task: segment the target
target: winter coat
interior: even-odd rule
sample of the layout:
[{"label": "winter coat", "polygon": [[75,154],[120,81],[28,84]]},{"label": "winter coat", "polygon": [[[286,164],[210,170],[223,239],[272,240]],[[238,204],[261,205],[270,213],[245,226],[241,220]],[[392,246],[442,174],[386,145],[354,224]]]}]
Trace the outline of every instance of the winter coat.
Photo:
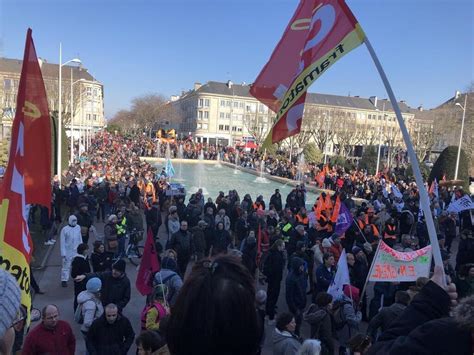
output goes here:
[{"label": "winter coat", "polygon": [[344,321],[346,322],[343,328],[337,331],[338,340],[341,346],[347,346],[348,341],[355,335],[359,332],[359,326],[362,318],[362,314],[360,311],[356,312],[352,303],[352,300],[344,294],[340,300],[338,301],[343,302],[341,313],[342,311],[341,317],[342,316]]},{"label": "winter coat", "polygon": [[206,249],[206,242],[205,233],[203,229],[198,226],[196,226],[191,229],[191,231],[193,238],[193,248],[196,253],[204,253]]},{"label": "winter coat", "polygon": [[180,230],[180,223],[179,219],[168,219],[167,224],[167,226],[170,239],[172,235]]},{"label": "winter coat", "polygon": [[109,304],[109,303],[113,303],[117,305],[119,312],[123,310],[130,300],[131,289],[130,286],[130,282],[125,273],[119,278],[114,278],[111,271],[105,271],[105,272],[89,274],[88,279],[95,277],[100,278],[102,282],[101,295],[102,304],[105,306]]},{"label": "winter coat", "polygon": [[279,251],[275,249],[270,249],[269,253],[264,263],[263,272],[267,279],[268,283],[280,284],[283,276],[283,271],[285,262],[283,252]]},{"label": "winter coat", "polygon": [[117,240],[118,239],[116,225],[112,223],[107,223],[104,227],[104,241],[105,249],[107,252],[116,253],[118,250],[118,245],[114,248],[109,247],[109,241]]},{"label": "winter coat", "polygon": [[110,324],[106,321],[105,314],[94,321],[89,329],[86,340],[87,349],[90,355],[123,355],[127,354],[134,340],[135,334],[130,322],[126,317],[119,315],[114,323]]},{"label": "winter coat", "polygon": [[218,213],[215,217],[215,225],[216,227],[218,223],[222,222],[226,231],[229,231],[230,229],[230,220],[228,216],[226,215],[222,216],[219,214]]},{"label": "winter coat", "polygon": [[301,343],[298,338],[287,331],[279,331],[276,327],[273,336],[273,355],[295,355],[300,348],[301,347]]},{"label": "winter coat", "polygon": [[231,238],[229,233],[228,231],[224,229],[220,230],[216,229],[213,233],[213,238],[212,242],[213,250],[213,254],[226,253],[228,247],[231,242]]},{"label": "winter coat", "polygon": [[72,227],[69,225],[67,225],[62,228],[60,235],[60,243],[61,255],[62,257],[73,258],[77,253],[77,249],[78,245],[82,243],[81,229],[79,225]]},{"label": "winter coat", "polygon": [[139,210],[134,210],[127,214],[127,220],[128,224],[127,226],[130,231],[134,229],[138,231],[143,231],[144,229],[143,221],[143,217]]},{"label": "winter coat", "polygon": [[78,306],[83,308],[81,310],[83,318],[83,323],[81,327],[81,332],[87,332],[95,319],[96,319],[103,315],[104,309],[99,297],[86,290],[79,293],[77,297]]},{"label": "winter coat", "polygon": [[169,248],[173,249],[178,253],[178,258],[183,257],[185,258],[190,256],[193,252],[192,237],[190,232],[186,230],[186,231],[180,229],[180,230],[172,235],[169,244]]},{"label": "winter coat", "polygon": [[113,255],[112,253],[106,252],[101,253],[97,253],[95,252],[91,254],[91,261],[93,272],[100,272],[104,271],[111,270]]},{"label": "winter coat", "polygon": [[[401,354],[407,354],[427,355],[431,354],[462,355],[472,354],[471,341],[471,331],[468,326],[461,326],[467,319],[457,319],[448,317],[450,306],[450,297],[444,290],[432,281],[429,281],[415,297],[402,313],[388,328],[370,348],[368,354],[386,354],[390,355]],[[472,314],[474,310],[470,309],[468,313]],[[472,318],[467,320],[472,325]]]},{"label": "winter coat", "polygon": [[278,211],[278,212],[282,210],[282,202],[281,195],[276,193],[272,195],[270,199],[270,205],[272,205],[274,206],[276,211]]},{"label": "winter coat", "polygon": [[78,225],[87,229],[87,233],[88,232],[90,227],[92,226],[93,222],[90,216],[89,212],[84,212],[80,212],[76,214],[77,221],[77,225]]},{"label": "winter coat", "polygon": [[314,304],[311,304],[307,311],[303,315],[303,319],[310,324],[311,330],[310,338],[321,340],[322,350],[321,354],[333,354],[335,347],[334,336],[335,338],[335,333],[332,316],[327,309],[320,308]]},{"label": "winter coat", "polygon": [[331,267],[328,271],[328,269],[323,262],[316,270],[316,293],[323,291],[327,291],[328,288],[334,276],[335,272],[334,268]]},{"label": "winter coat", "polygon": [[382,333],[387,330],[390,324],[402,314],[406,307],[405,305],[399,303],[395,303],[387,307],[383,307],[376,316],[372,318],[367,329],[367,333],[372,336],[372,339],[376,339],[377,330],[380,328]]},{"label": "winter coat", "polygon": [[[73,279],[77,276],[86,274],[91,272],[90,265],[88,259],[84,255],[80,255],[76,254],[77,255],[73,260],[71,264],[71,278]],[[75,297],[82,291],[86,290],[86,281],[85,279],[79,282],[74,281],[74,285]]]},{"label": "winter coat", "polygon": [[163,283],[167,288],[167,301],[170,305],[174,305],[180,290],[182,288],[183,282],[180,276],[173,270],[167,269],[163,267],[160,271],[155,274],[154,279],[154,283],[155,285]]},{"label": "winter coat", "polygon": [[24,345],[21,353],[24,355],[50,354],[48,355],[74,355],[76,342],[74,335],[70,326],[66,321],[59,320],[56,326],[53,330],[47,328],[41,323],[31,330],[26,337]]},{"label": "winter coat", "polygon": [[304,272],[300,270],[300,266],[304,265],[304,261],[297,257],[295,257],[291,260],[292,268],[286,279],[286,301],[289,309],[293,314],[303,311],[306,306],[306,291],[305,287],[306,283]]}]

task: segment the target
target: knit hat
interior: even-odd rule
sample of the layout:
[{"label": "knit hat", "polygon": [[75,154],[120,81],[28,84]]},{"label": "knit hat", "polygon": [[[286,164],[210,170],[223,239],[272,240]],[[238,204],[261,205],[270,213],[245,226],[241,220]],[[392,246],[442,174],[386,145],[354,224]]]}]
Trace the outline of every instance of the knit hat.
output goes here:
[{"label": "knit hat", "polygon": [[362,249],[360,247],[356,246],[355,245],[352,249],[352,253],[353,255],[357,255],[358,253],[362,251]]},{"label": "knit hat", "polygon": [[97,293],[101,290],[102,284],[101,280],[99,278],[95,277],[90,279],[89,279],[86,284],[86,290],[92,293]]},{"label": "knit hat", "polygon": [[175,206],[170,206],[168,211],[170,214],[176,211],[177,211],[177,207]]},{"label": "knit hat", "polygon": [[261,304],[261,305],[265,303],[267,299],[267,294],[265,290],[259,290],[256,294],[256,300],[257,304]]},{"label": "knit hat", "polygon": [[0,338],[3,337],[7,329],[11,327],[13,321],[16,317],[20,307],[20,297],[21,299],[20,289],[14,277],[7,272],[0,268],[0,315],[1,313],[0,322]]},{"label": "knit hat", "polygon": [[114,269],[123,273],[124,273],[126,268],[126,264],[124,260],[122,259],[121,259],[117,261],[112,265],[112,269]]},{"label": "knit hat", "polygon": [[330,248],[331,246],[331,241],[330,243],[329,239],[325,238],[326,239],[323,239],[322,243],[322,247],[325,248]]}]

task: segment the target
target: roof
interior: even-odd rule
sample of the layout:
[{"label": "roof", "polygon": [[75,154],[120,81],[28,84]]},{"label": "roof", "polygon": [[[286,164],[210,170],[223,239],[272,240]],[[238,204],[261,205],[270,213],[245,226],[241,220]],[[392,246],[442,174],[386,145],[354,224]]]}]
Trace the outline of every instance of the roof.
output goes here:
[{"label": "roof", "polygon": [[[86,68],[82,67],[74,66],[69,66],[67,65],[63,67],[63,73],[64,79],[70,78],[70,71],[72,67],[73,72],[73,76],[74,80],[84,79],[88,81],[95,81],[96,79],[88,72]],[[12,59],[0,57],[0,72],[14,73],[19,74],[21,73],[22,65],[22,60],[16,59]],[[41,70],[44,78],[57,78],[59,69],[58,68],[59,64],[48,63],[44,60],[40,60]]]},{"label": "roof", "polygon": [[[306,101],[308,103],[319,105],[335,106],[365,110],[374,110],[375,108],[370,98],[365,98],[350,96],[343,96],[315,93],[308,93]],[[209,81],[194,92],[199,93],[203,93],[219,95],[232,96],[246,97],[254,99],[254,97],[249,93],[250,85],[233,83],[230,88],[226,83],[213,81]],[[377,109],[381,111],[383,110],[383,103],[385,103],[385,111],[393,111],[393,108],[389,100],[385,100],[377,99]],[[398,103],[403,114],[404,113],[413,113],[413,110],[403,101]],[[194,91],[192,90],[185,94],[189,94]]]}]

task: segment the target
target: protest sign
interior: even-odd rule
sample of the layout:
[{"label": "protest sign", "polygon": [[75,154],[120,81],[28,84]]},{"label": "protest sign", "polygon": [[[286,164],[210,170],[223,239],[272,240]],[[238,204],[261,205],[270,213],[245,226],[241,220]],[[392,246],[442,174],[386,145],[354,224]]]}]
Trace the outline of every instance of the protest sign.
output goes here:
[{"label": "protest sign", "polygon": [[369,281],[399,282],[406,281],[415,281],[419,277],[428,277],[431,263],[431,246],[426,247],[412,252],[399,252],[389,247],[388,245],[381,241],[371,269],[369,275]]}]

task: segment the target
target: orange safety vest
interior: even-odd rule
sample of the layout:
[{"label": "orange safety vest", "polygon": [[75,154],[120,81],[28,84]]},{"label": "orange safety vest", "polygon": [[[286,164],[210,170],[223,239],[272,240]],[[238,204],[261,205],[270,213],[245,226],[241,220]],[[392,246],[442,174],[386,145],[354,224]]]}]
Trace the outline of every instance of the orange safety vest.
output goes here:
[{"label": "orange safety vest", "polygon": [[332,232],[332,225],[329,223],[328,223],[324,226],[322,226],[320,222],[322,219],[322,222],[329,222],[329,218],[328,218],[323,215],[321,215],[320,219],[317,221],[316,228],[317,231],[323,231]]},{"label": "orange safety vest", "polygon": [[392,226],[388,224],[386,226],[387,228],[385,231],[384,235],[384,239],[396,239],[396,235],[395,234],[391,234],[387,233],[387,230],[388,229],[388,231],[393,232],[396,230],[396,225]]},{"label": "orange safety vest", "polygon": [[307,225],[309,224],[309,220],[308,216],[304,217],[303,217],[299,214],[298,214],[295,216],[297,221],[302,224]]},{"label": "orange safety vest", "polygon": [[253,207],[254,210],[263,210],[263,206],[260,203],[254,202],[252,207]]}]

